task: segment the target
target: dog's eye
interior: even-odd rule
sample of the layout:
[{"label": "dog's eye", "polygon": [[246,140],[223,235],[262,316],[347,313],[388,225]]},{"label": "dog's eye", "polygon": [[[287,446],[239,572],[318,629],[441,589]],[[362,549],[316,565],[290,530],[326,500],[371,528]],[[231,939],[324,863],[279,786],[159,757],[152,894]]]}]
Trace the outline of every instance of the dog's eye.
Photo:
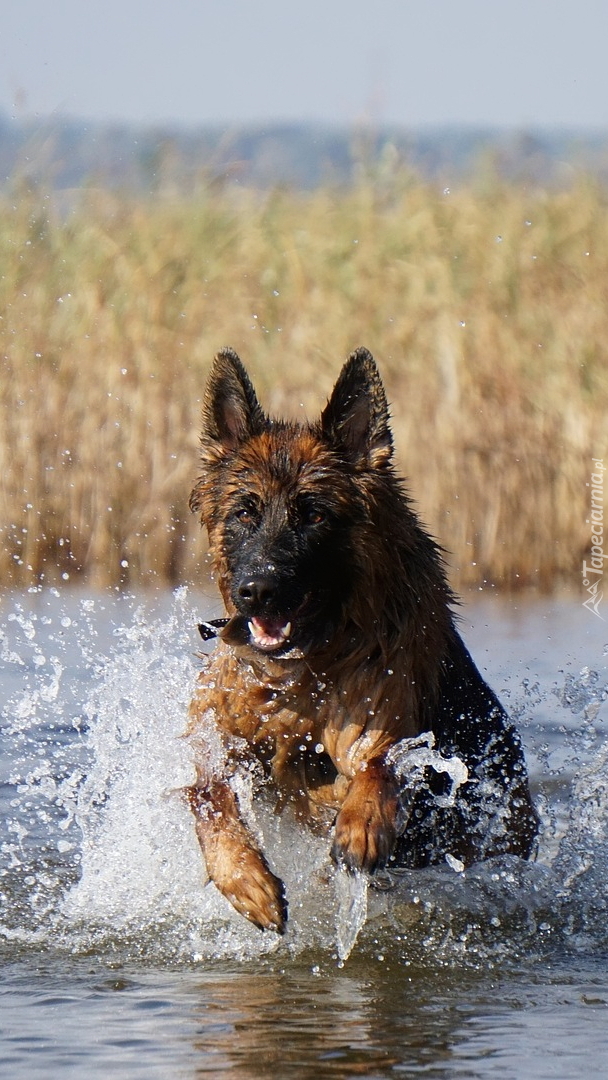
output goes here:
[{"label": "dog's eye", "polygon": [[259,513],[256,507],[252,504],[250,505],[244,505],[238,508],[234,515],[239,522],[244,525],[255,525],[259,519]]},{"label": "dog's eye", "polygon": [[303,524],[311,526],[318,525],[324,522],[326,518],[326,512],[320,507],[313,504],[305,504],[300,509],[300,516]]}]

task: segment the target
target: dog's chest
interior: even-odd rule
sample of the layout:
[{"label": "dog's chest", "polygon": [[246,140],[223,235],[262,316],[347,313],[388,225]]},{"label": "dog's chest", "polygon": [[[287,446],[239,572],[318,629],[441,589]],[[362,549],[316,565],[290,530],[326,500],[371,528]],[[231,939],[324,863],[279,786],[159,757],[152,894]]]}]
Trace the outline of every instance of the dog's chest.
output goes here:
[{"label": "dog's chest", "polygon": [[385,751],[398,737],[415,732],[405,731],[400,709],[387,692],[387,685],[377,684],[370,694],[364,678],[353,680],[346,690],[343,683],[317,676],[305,665],[282,669],[277,666],[267,668],[237,656],[233,650],[220,647],[201,676],[192,707],[192,726],[207,710],[211,710],[219,727],[228,734],[242,738],[264,758],[273,759],[276,766],[282,768],[299,756],[329,755],[339,773],[352,777],[363,761]]}]

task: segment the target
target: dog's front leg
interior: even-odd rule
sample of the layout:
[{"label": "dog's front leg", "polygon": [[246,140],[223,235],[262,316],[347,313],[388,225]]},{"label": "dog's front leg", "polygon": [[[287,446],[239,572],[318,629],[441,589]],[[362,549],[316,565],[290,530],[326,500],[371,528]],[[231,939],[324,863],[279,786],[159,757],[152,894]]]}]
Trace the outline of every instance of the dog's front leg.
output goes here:
[{"label": "dog's front leg", "polygon": [[394,846],[397,834],[398,784],[392,771],[380,757],[363,763],[354,776],[336,820],[334,840],[330,854],[334,861],[352,871],[366,871],[370,873],[386,865]]},{"label": "dog's front leg", "polygon": [[214,780],[205,784],[200,777],[196,784],[187,789],[190,806],[195,816],[197,836],[204,856],[209,877],[237,911],[261,929],[270,929],[282,934],[285,928],[287,913],[283,882],[271,872],[260,849],[240,818],[236,797],[230,785],[224,780]]}]

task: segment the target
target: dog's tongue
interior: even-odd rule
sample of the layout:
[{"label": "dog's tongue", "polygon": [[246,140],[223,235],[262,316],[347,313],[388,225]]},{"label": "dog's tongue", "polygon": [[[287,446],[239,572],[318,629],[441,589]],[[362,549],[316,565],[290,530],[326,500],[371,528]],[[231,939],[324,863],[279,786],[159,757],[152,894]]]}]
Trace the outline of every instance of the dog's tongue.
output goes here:
[{"label": "dog's tongue", "polygon": [[289,621],[284,623],[279,620],[257,617],[253,617],[248,623],[248,627],[250,632],[252,641],[258,648],[265,649],[274,649],[282,646],[289,637],[291,630],[291,624]]}]

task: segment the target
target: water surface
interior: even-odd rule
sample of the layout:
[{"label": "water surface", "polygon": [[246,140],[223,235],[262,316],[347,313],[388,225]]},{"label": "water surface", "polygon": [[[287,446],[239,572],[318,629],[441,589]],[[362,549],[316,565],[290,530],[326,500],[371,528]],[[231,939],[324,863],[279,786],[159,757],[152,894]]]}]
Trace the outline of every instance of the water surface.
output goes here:
[{"label": "water surface", "polygon": [[475,656],[521,728],[543,827],[538,859],[529,865],[509,857],[460,873],[449,867],[386,876],[379,891],[334,873],[325,844],[264,810],[253,810],[272,862],[287,884],[291,922],[283,940],[250,927],[204,880],[204,869],[181,788],[192,779],[191,748],[180,736],[198,662],[197,618],[214,614],[209,600],[184,592],[142,598],[64,594],[50,590],[5,598],[2,608],[2,742],[0,764],[0,956],[3,963],[0,1072],[8,1077],[194,1077],[206,1075],[305,1077],[385,1076],[567,1078],[608,1075],[608,969],[607,872],[608,752],[606,699],[608,630],[576,600],[478,601],[465,605],[461,629]]}]

